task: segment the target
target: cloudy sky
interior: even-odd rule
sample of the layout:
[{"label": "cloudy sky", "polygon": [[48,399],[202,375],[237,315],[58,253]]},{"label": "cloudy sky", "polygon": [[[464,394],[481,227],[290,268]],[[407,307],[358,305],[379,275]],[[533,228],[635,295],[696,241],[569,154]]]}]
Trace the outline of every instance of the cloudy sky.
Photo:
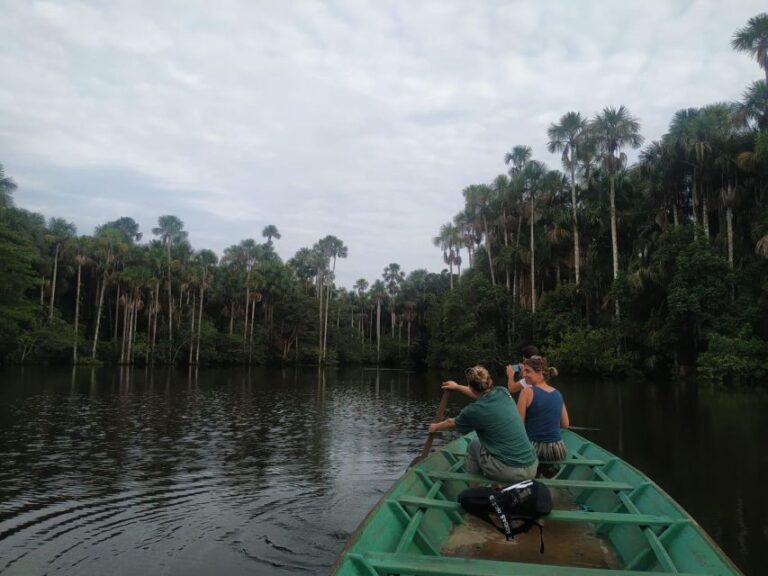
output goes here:
[{"label": "cloudy sky", "polygon": [[348,287],[358,278],[377,279],[388,262],[398,262],[407,271],[420,267],[439,272],[443,259],[430,240],[461,208],[463,187],[490,181],[505,170],[503,154],[517,144],[530,144],[536,157],[558,167],[558,158],[546,152],[546,127],[570,109],[590,116],[604,107],[625,104],[640,120],[646,140],[660,137],[676,109],[739,98],[747,84],[762,76],[754,61],[729,49],[732,33],[765,8],[764,1],[489,2],[335,2],[238,0],[141,2],[134,0],[102,2],[3,0],[0,27],[0,162],[20,186],[14,197],[18,206],[74,221],[80,233],[91,233],[97,224],[123,216],[135,217],[147,237],[159,214],[175,214],[184,221],[194,248],[222,249],[247,237],[259,238],[264,225],[275,224],[283,235],[277,249],[285,259],[329,233],[340,237],[349,248],[349,258],[338,265],[338,280]]}]

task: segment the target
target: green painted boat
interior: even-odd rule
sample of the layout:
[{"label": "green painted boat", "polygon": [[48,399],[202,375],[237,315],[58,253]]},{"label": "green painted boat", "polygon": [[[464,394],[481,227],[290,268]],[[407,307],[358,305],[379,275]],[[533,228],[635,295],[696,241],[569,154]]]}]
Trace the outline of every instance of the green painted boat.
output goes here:
[{"label": "green painted boat", "polygon": [[352,536],[331,570],[332,575],[342,576],[423,575],[607,576],[631,574],[685,574],[730,575],[742,574],[698,524],[666,493],[642,473],[616,456],[572,431],[565,430],[562,435],[568,447],[568,455],[555,479],[542,480],[551,489],[554,505],[552,513],[543,519],[545,552],[540,554],[538,529],[518,536],[509,542],[489,524],[464,513],[457,501],[457,495],[471,483],[489,484],[489,480],[464,473],[464,453],[475,434],[460,437],[408,470],[371,511]]}]

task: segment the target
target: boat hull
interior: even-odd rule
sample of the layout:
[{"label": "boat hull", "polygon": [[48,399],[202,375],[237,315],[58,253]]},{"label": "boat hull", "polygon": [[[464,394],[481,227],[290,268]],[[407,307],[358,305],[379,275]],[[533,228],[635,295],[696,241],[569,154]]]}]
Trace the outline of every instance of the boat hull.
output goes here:
[{"label": "boat hull", "polygon": [[[472,482],[489,483],[486,479],[465,474],[463,456],[473,434],[460,437],[407,471],[380,500],[351,537],[331,571],[331,575],[348,576],[387,574],[476,574],[539,574],[580,576],[633,573],[667,574],[671,573],[731,575],[741,573],[694,520],[668,495],[637,469],[576,433],[563,431],[569,455],[556,479],[544,480],[556,495],[556,508],[545,521],[546,553],[532,556],[523,544],[505,543],[504,537],[491,529],[480,537],[482,529],[466,516],[456,502],[456,496]],[[586,550],[596,542],[607,553],[601,558],[589,558]],[[561,523],[567,524],[566,536],[556,535]]]}]

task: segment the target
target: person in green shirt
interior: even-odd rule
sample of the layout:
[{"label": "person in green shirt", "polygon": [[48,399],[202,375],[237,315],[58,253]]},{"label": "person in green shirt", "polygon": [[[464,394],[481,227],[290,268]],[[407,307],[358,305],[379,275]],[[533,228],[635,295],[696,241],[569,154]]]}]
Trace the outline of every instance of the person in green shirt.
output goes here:
[{"label": "person in green shirt", "polygon": [[493,387],[493,382],[487,370],[481,366],[475,366],[466,371],[468,387],[462,386],[453,381],[444,382],[442,388],[446,390],[459,390],[465,393],[464,388],[468,388],[474,402],[463,408],[457,416],[429,425],[429,433],[455,429],[464,434],[475,431],[478,435],[469,445],[466,455],[466,472],[474,474],[481,474],[489,479],[501,482],[517,482],[535,477],[538,465],[536,453],[528,438],[514,401],[506,387]]}]

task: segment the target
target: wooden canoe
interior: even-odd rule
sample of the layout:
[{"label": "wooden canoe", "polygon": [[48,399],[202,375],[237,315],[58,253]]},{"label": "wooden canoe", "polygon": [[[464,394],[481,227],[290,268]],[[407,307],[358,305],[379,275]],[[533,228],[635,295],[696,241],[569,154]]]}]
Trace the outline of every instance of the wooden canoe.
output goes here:
[{"label": "wooden canoe", "polygon": [[568,447],[568,457],[556,479],[543,480],[553,493],[554,509],[544,520],[545,553],[539,553],[539,534],[537,528],[509,542],[490,525],[464,513],[456,501],[458,495],[470,482],[489,483],[486,479],[464,473],[464,454],[473,434],[458,438],[408,470],[370,512],[352,536],[330,571],[333,576],[421,575],[508,576],[614,576],[634,574],[683,574],[732,575],[741,573],[704,531],[675,501],[642,473],[614,455],[571,431],[564,431],[563,437]]}]

